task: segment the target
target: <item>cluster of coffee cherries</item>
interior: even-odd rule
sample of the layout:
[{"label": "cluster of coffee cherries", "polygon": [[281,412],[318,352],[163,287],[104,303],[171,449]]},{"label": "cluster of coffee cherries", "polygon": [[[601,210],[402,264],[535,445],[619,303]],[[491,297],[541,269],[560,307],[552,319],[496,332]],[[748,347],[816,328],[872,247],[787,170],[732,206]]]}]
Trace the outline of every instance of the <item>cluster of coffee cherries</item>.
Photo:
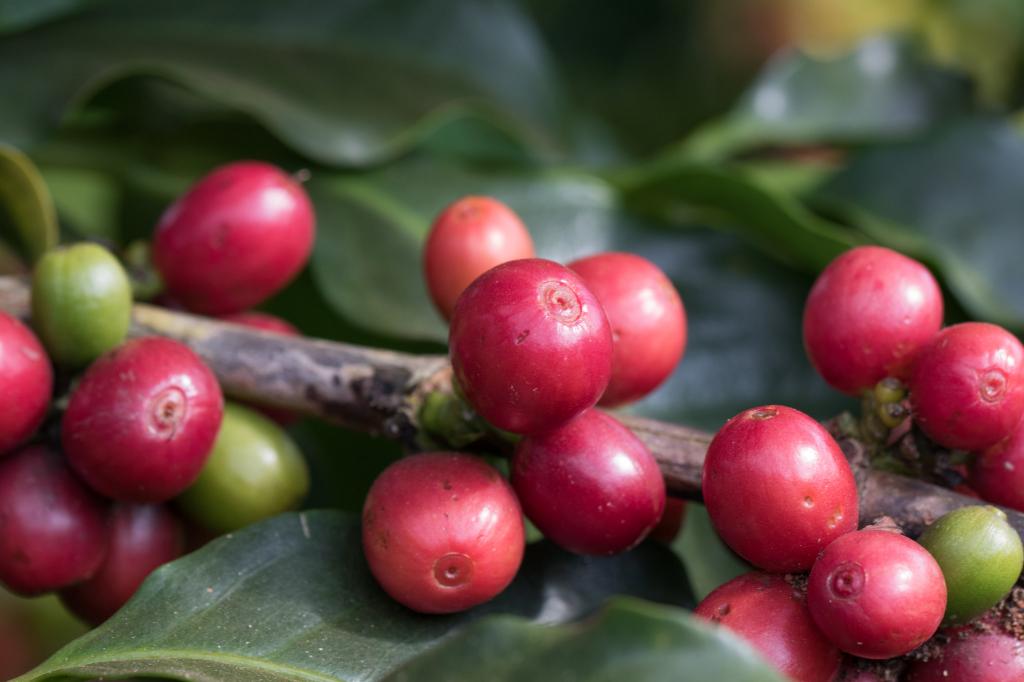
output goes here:
[{"label": "cluster of coffee cherries", "polygon": [[[1024,557],[1020,538],[1000,509],[990,506],[965,507],[938,518],[915,543],[887,519],[858,530],[858,497],[853,472],[833,436],[809,416],[788,407],[772,405],[747,410],[728,421],[712,439],[703,470],[703,495],[714,528],[730,548],[758,569],[716,588],[697,608],[697,613],[740,634],[790,678],[803,682],[828,682],[840,674],[841,652],[863,659],[889,659],[911,653],[947,625],[950,644],[930,659],[909,664],[907,680],[981,682],[1024,679],[1024,643],[998,623],[990,610],[1008,595],[1020,576]],[[938,446],[981,452],[977,471],[992,467],[1016,439],[1024,403],[1021,343],[1009,332],[992,324],[964,323],[944,328],[941,290],[924,265],[888,249],[866,245],[843,253],[822,272],[808,296],[804,317],[804,341],[812,363],[830,385],[852,395],[869,395],[882,423],[893,428],[916,426]],[[847,679],[882,680],[866,669]]]},{"label": "cluster of coffee cherries", "polygon": [[[226,404],[215,375],[186,344],[153,335],[128,339],[133,295],[130,280],[119,260],[101,245],[82,243],[50,250],[37,262],[32,273],[30,325],[0,312],[0,495],[0,585],[26,596],[55,591],[72,611],[92,624],[105,620],[125,603],[152,570],[184,553],[189,539],[185,532],[190,525],[200,537],[227,532],[296,506],[308,490],[308,471],[299,450],[276,422],[243,405]],[[274,166],[242,161],[217,169],[201,180],[166,211],[156,230],[152,255],[171,297],[192,311],[215,314],[228,321],[276,333],[297,333],[285,321],[245,310],[283,287],[304,265],[313,242],[313,208],[300,185]]]},{"label": "cluster of coffee cherries", "polygon": [[454,202],[436,218],[424,248],[424,268],[428,289],[439,311],[450,321],[449,348],[457,388],[468,404],[493,427],[517,438],[509,480],[482,459],[451,452],[431,452],[402,459],[383,472],[371,488],[363,512],[363,544],[370,568],[379,583],[394,599],[419,612],[448,613],[469,608],[497,596],[513,579],[524,555],[524,513],[548,539],[577,554],[608,555],[630,550],[663,523],[657,534],[664,538],[678,530],[683,506],[674,503],[667,514],[665,484],[655,459],[641,441],[615,418],[594,408],[631,402],[651,392],[668,377],[683,356],[686,339],[684,303],[668,278],[650,261],[628,253],[602,253],[564,265],[535,257],[532,241],[519,216],[494,198],[470,196]]}]

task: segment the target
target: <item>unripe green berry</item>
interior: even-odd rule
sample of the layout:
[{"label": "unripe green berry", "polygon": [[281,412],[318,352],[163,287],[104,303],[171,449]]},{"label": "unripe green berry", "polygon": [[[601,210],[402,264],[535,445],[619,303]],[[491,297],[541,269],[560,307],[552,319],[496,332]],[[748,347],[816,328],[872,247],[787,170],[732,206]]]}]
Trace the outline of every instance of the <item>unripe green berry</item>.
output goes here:
[{"label": "unripe green berry", "polygon": [[197,480],[177,501],[187,515],[202,526],[214,531],[228,532],[297,507],[308,492],[309,474],[306,463],[297,446],[282,428],[261,414],[240,405],[228,403],[225,407],[223,421],[212,451]]},{"label": "unripe green berry", "polygon": [[894,377],[888,377],[878,382],[874,388],[874,396],[879,403],[898,403],[906,397],[906,388],[902,382]]},{"label": "unripe green berry", "polygon": [[992,506],[971,506],[955,510],[943,516],[925,530],[919,541],[934,557],[942,569],[946,581],[948,596],[945,620],[947,624],[964,623],[993,607],[1010,591],[1020,574],[1024,563],[1024,550],[1018,533],[1008,522],[1004,512]]},{"label": "unripe green berry", "polygon": [[902,403],[897,402],[893,403],[879,403],[877,410],[879,418],[884,425],[891,429],[900,425],[909,415],[908,410],[904,407]]},{"label": "unripe green berry", "polygon": [[34,271],[31,297],[32,323],[48,352],[55,362],[71,367],[83,366],[124,341],[130,324],[132,293],[130,282],[121,264],[110,252],[97,244],[82,243],[49,251],[39,260]]}]

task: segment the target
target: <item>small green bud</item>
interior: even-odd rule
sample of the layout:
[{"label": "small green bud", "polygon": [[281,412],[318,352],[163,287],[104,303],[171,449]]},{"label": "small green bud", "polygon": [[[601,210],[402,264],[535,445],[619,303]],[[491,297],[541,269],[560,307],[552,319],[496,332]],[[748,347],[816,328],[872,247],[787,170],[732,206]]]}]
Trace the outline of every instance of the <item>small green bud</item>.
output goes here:
[{"label": "small green bud", "polygon": [[1007,521],[1005,513],[992,506],[971,506],[955,510],[943,516],[925,530],[918,541],[934,556],[942,569],[947,585],[947,607],[945,619],[946,624],[964,623],[993,607],[1011,590],[1018,578],[1024,565],[1024,550],[1018,533]]},{"label": "small green bud", "polygon": [[71,367],[83,366],[122,343],[127,335],[131,319],[132,291],[127,275],[118,260],[102,246],[90,243],[82,243],[49,251],[37,263],[33,274],[31,298],[32,323],[48,352],[55,362]]},{"label": "small green bud", "polygon": [[900,425],[909,415],[908,410],[904,407],[902,403],[897,402],[893,403],[879,403],[877,413],[881,421],[886,427],[891,429]]},{"label": "small green bud", "polygon": [[903,400],[906,395],[906,389],[902,382],[894,377],[887,377],[877,383],[874,389],[874,396],[877,401],[882,404],[891,403],[897,403]]}]

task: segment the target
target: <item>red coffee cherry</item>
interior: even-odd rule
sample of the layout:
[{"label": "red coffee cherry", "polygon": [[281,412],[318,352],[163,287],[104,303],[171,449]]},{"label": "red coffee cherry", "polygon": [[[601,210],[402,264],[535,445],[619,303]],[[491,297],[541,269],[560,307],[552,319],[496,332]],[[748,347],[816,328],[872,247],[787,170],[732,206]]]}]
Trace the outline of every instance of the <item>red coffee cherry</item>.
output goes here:
[{"label": "red coffee cherry", "polygon": [[158,567],[181,556],[184,549],[184,531],[181,523],[166,505],[153,505],[117,504],[112,508],[108,522],[109,534],[108,550],[105,559],[96,574],[85,582],[60,591],[61,601],[75,614],[88,623],[96,625],[106,620],[122,607],[134,594],[147,576]]},{"label": "red coffee cherry", "polygon": [[664,544],[671,544],[675,539],[682,528],[685,519],[686,501],[672,497],[667,497],[664,511],[657,525],[651,531],[648,537]]},{"label": "red coffee cherry", "polygon": [[[303,335],[296,327],[286,320],[271,314],[255,311],[248,311],[223,316],[219,319],[262,331],[271,332],[293,337],[297,337]],[[247,402],[241,403],[250,406],[281,425],[286,427],[296,422],[299,418],[296,414],[288,410],[251,404]]]},{"label": "red coffee cherry", "polygon": [[979,451],[993,445],[1011,434],[1021,420],[1024,408],[1024,348],[1015,336],[999,326],[986,323],[968,322],[942,329],[917,355],[909,381],[914,420],[932,440],[944,447]]},{"label": "red coffee cherry", "polygon": [[977,631],[968,626],[950,632],[950,639],[938,656],[923,662],[916,662],[911,665],[906,679],[910,682],[1006,682],[1024,680],[1024,642],[993,627],[986,631]]},{"label": "red coffee cherry", "polygon": [[720,536],[735,551],[756,566],[770,572],[805,571],[812,565],[819,552],[837,537],[857,529],[858,501],[855,481],[849,465],[835,441],[823,427],[807,415],[788,407],[770,405],[747,410],[729,420],[714,437],[706,455],[702,481],[704,500],[713,525]]},{"label": "red coffee cherry", "polygon": [[129,341],[96,361],[85,374],[73,392],[62,423],[62,443],[70,464],[93,489],[112,499],[136,502],[161,502],[176,496],[196,479],[210,451],[220,425],[223,409],[223,397],[214,375],[188,347],[171,339],[148,337]]},{"label": "red coffee cherry", "polygon": [[0,394],[3,398],[3,407],[0,411],[0,455],[7,453],[31,435],[39,426],[45,417],[52,392],[53,372],[48,357],[36,336],[16,318],[0,311]]},{"label": "red coffee cherry", "polygon": [[13,592],[28,596],[40,594],[86,580],[96,572],[102,562],[107,547],[106,510],[103,502],[82,484],[66,466],[58,454],[41,446],[33,446],[20,451],[0,461],[0,582]]},{"label": "red coffee cherry", "polygon": [[451,319],[458,297],[476,278],[492,268],[507,261],[534,257],[534,245],[526,228],[518,216],[504,204],[494,198],[483,196],[467,196],[456,201],[445,208],[434,221],[424,247],[424,271],[429,292],[436,307],[446,320]]},{"label": "red coffee cherry", "polygon": [[313,207],[301,185],[275,166],[255,161],[244,161],[226,165],[216,169],[196,183],[163,214],[157,227],[153,243],[153,259],[170,295],[194,311],[206,314],[223,314],[240,311],[258,305],[285,286],[304,266],[310,255],[315,233]]},{"label": "red coffee cherry", "polygon": [[943,617],[946,605],[946,587],[941,569],[933,557],[921,546],[897,532],[869,528],[842,536],[827,547],[811,570],[808,588],[808,607],[819,628],[844,651],[863,658],[884,659],[902,655],[916,648],[935,633]]},{"label": "red coffee cherry", "polygon": [[389,466],[374,482],[365,501],[362,524],[364,552],[372,574],[390,596],[411,609],[424,613],[450,613],[464,610],[488,601],[503,591],[513,579],[523,558],[525,539],[521,510],[512,489],[499,472],[479,459],[465,454],[437,452],[410,456]]},{"label": "red coffee cherry", "polygon": [[542,434],[525,438],[517,446],[512,465],[512,483],[527,516],[548,539],[571,551],[583,554],[607,555],[624,551],[638,544],[658,522],[665,509],[665,485],[657,463],[644,444],[629,430],[612,417],[596,410],[588,410],[564,426]]},{"label": "red coffee cherry", "polygon": [[525,259],[499,265],[478,278],[460,297],[451,322],[449,341],[450,355],[455,375],[467,399],[480,415],[498,428],[521,434],[539,433],[560,426],[598,402],[609,381],[613,352],[610,328],[600,303],[574,272],[556,263],[540,259]]},{"label": "red coffee cherry", "polygon": [[875,246],[862,246],[847,251],[832,261],[818,277],[806,302],[803,320],[804,343],[811,362],[828,384],[845,393],[856,395],[887,376],[904,378],[913,355],[942,327],[943,303],[940,288],[931,273],[921,263],[888,249]]},{"label": "red coffee cherry", "polygon": [[798,682],[832,682],[840,666],[841,656],[836,646],[826,639],[811,619],[804,596],[780,576],[752,572],[731,580],[711,592],[695,609],[694,614],[724,626],[747,641],[769,662],[788,678]]},{"label": "red coffee cherry", "polygon": [[687,335],[686,315],[683,303],[673,284],[657,266],[642,257],[627,253],[603,253],[570,263],[569,267],[578,273],[601,302],[612,329],[614,352],[612,372],[608,386],[600,401],[600,405],[613,406],[638,400],[651,392],[671,374],[683,356]]},{"label": "red coffee cherry", "polygon": [[976,456],[969,469],[969,479],[970,487],[985,500],[1024,512],[1024,420],[1014,430],[1010,437],[992,446]]}]

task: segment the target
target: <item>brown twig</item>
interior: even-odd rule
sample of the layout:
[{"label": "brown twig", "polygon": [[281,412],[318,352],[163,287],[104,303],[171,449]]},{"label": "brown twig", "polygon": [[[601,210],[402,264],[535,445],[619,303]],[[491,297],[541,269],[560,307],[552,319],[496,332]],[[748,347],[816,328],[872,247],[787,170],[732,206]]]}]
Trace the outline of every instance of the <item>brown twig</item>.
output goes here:
[{"label": "brown twig", "polygon": [[[450,390],[450,369],[444,356],[414,355],[319,340],[290,338],[138,303],[135,307],[131,336],[159,335],[177,339],[192,347],[215,371],[227,395],[318,417],[346,427],[400,441],[410,449],[420,446],[418,410],[424,396],[432,390]],[[913,535],[947,511],[979,502],[932,484],[879,471],[857,469],[863,524],[882,516],[891,516]],[[702,465],[711,434],[682,426],[625,415],[621,419],[649,446],[660,465],[671,494],[699,501]],[[23,279],[0,276],[0,309],[23,318],[28,315],[28,288]],[[1011,523],[1024,536],[1024,514],[1006,510]]]}]

